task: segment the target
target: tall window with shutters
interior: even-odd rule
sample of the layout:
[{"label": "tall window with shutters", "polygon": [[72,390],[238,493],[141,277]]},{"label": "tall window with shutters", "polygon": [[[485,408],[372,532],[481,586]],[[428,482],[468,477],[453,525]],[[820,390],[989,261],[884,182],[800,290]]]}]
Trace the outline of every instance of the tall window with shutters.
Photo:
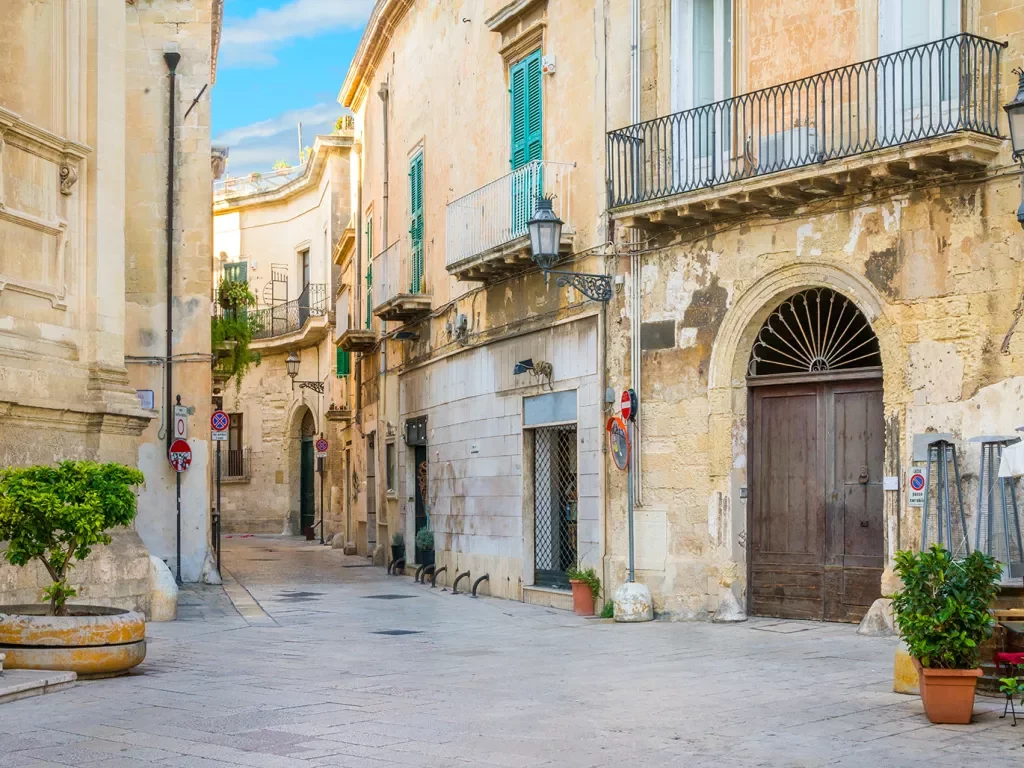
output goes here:
[{"label": "tall window with shutters", "polygon": [[368,214],[366,228],[366,257],[367,269],[365,278],[366,286],[366,330],[372,330],[372,262],[374,254],[373,249],[373,217]]},{"label": "tall window with shutters", "polygon": [[[512,237],[525,233],[527,223],[533,214],[536,199],[544,189],[539,167],[525,168],[531,164],[543,160],[542,60],[540,48],[511,67],[509,74],[510,82],[511,149],[510,164],[513,172],[512,185]],[[518,169],[526,169],[517,174]]]},{"label": "tall window with shutters", "polygon": [[239,262],[223,264],[223,281],[247,282],[247,261],[241,261]]},{"label": "tall window with shutters", "polygon": [[349,351],[338,347],[336,351],[336,377],[341,378],[349,376],[351,372],[351,360]]},{"label": "tall window with shutters", "polygon": [[423,152],[419,150],[410,162],[410,234],[412,263],[411,268],[410,293],[417,294],[423,292],[424,274],[424,192],[423,188],[424,160]]}]

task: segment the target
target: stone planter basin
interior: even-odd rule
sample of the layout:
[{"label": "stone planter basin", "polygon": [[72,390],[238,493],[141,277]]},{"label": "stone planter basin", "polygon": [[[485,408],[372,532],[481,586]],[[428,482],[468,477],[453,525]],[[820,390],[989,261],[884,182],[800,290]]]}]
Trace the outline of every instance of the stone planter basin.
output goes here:
[{"label": "stone planter basin", "polygon": [[70,616],[46,616],[48,605],[0,606],[0,653],[7,654],[3,665],[9,669],[59,670],[76,672],[81,679],[111,677],[124,674],[144,660],[146,654],[145,617],[140,613],[113,608],[93,606],[69,606]]}]

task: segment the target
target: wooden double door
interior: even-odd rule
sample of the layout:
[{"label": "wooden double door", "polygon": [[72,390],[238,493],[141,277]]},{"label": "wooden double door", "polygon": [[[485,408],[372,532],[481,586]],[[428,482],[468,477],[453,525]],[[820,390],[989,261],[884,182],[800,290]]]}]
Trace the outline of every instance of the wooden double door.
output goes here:
[{"label": "wooden double door", "polygon": [[749,543],[750,613],[761,616],[855,622],[860,620],[879,594],[884,552],[883,519],[883,491],[884,423],[881,379],[874,378],[751,387]]}]

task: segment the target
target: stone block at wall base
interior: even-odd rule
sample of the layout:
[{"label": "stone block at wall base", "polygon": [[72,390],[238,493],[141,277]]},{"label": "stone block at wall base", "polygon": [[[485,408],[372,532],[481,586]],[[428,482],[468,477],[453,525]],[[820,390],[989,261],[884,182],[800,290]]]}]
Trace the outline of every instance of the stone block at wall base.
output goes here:
[{"label": "stone block at wall base", "polygon": [[176,620],[178,594],[178,588],[172,573],[165,562],[150,554],[151,610],[147,620],[155,622],[163,622]]},{"label": "stone block at wall base", "polygon": [[862,620],[856,632],[860,635],[875,637],[887,637],[895,635],[894,622],[892,608],[892,600],[888,598],[878,598],[874,602]]},{"label": "stone block at wall base", "polygon": [[222,578],[217,568],[216,561],[212,553],[208,552],[204,561],[201,577],[200,579],[202,583],[210,585],[220,585],[223,583]]},{"label": "stone block at wall base", "polygon": [[[113,541],[108,545],[95,547],[88,558],[71,569],[68,581],[78,594],[71,604],[115,607],[140,612],[149,617],[151,610],[150,554],[135,529],[118,529],[110,532]],[[52,582],[43,566],[35,561],[23,567],[16,567],[0,559],[0,606],[41,602],[42,590]],[[0,552],[6,546],[0,542]]]}]

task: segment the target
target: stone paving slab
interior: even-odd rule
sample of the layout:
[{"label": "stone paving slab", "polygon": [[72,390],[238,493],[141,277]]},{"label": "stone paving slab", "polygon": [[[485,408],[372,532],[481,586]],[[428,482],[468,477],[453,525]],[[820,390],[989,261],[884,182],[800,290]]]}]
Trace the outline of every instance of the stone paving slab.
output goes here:
[{"label": "stone paving slab", "polygon": [[17,670],[8,668],[0,672],[0,704],[47,693],[58,691],[74,685],[77,678],[76,673],[72,672],[29,670]]},{"label": "stone paving slab", "polygon": [[[362,566],[366,562],[302,540],[259,536],[225,541],[223,558],[244,604],[238,609],[221,587],[191,586],[184,588],[177,623],[149,625],[149,656],[133,675],[111,680],[87,681],[48,697],[15,702],[0,709],[0,767],[62,765],[224,768],[230,766],[438,767],[477,766],[598,768],[603,766],[751,768],[755,766],[1010,766],[1024,760],[1024,730],[998,718],[1001,702],[979,698],[971,726],[932,726],[925,718],[918,698],[892,693],[893,640],[856,636],[854,626],[797,622],[801,631],[777,631],[778,621],[756,619],[740,625],[659,622],[629,626],[588,622],[561,611],[488,598],[473,600]],[[376,634],[394,628],[418,632],[406,635]]]}]

